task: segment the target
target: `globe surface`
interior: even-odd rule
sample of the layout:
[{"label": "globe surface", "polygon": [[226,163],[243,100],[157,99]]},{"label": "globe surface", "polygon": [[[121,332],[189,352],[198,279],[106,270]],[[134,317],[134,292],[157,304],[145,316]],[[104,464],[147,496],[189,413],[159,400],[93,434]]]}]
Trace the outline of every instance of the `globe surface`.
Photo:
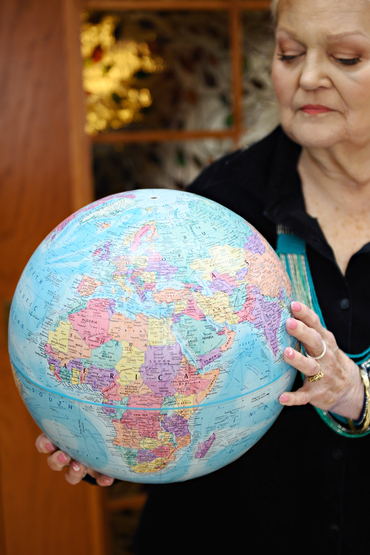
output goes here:
[{"label": "globe surface", "polygon": [[9,351],[14,377],[23,400],[35,421],[57,446],[88,467],[123,480],[151,483],[182,481],[209,473],[235,460],[255,444],[273,423],[282,408],[277,400],[281,392],[291,388],[296,371],[283,361],[283,349],[296,341],[286,333],[285,322],[290,313],[291,284],[276,254],[261,235],[238,215],[214,202],[190,193],[155,189],[118,194],[98,201],[77,212],[63,222],[42,242],[29,261],[18,284],[11,308],[9,328]]}]

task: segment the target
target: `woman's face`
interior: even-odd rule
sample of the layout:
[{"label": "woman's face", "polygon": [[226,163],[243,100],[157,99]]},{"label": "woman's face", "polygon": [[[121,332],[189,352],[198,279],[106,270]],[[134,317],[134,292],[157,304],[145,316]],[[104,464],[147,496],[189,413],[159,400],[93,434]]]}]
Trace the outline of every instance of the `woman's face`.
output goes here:
[{"label": "woman's face", "polygon": [[282,125],[289,136],[304,147],[327,148],[343,142],[348,142],[360,146],[370,145],[370,0],[280,0],[278,21],[276,33],[276,45],[272,70],[273,82],[279,105]]}]

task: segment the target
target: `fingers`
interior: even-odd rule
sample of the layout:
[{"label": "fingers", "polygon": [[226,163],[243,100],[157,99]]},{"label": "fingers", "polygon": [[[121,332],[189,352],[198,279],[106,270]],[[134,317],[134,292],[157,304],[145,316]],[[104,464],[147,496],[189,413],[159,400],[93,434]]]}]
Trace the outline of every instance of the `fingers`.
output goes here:
[{"label": "fingers", "polygon": [[42,434],[37,437],[35,444],[38,452],[50,454],[48,455],[47,462],[50,468],[55,471],[61,471],[66,468],[65,478],[68,483],[72,485],[76,485],[85,477],[86,473],[90,474],[96,481],[99,486],[106,487],[112,485],[114,479],[108,476],[87,468],[80,463],[74,460],[62,451],[58,449],[45,434]]},{"label": "fingers", "polygon": [[37,437],[36,442],[36,446],[37,450],[41,453],[48,453],[47,463],[51,469],[56,471],[60,471],[71,463],[71,458],[65,453],[57,448],[45,434],[42,434]]},{"label": "fingers", "polygon": [[47,458],[47,462],[50,468],[55,471],[60,471],[62,470],[70,464],[71,460],[71,458],[65,453],[63,451],[57,450],[51,455]]},{"label": "fingers", "polygon": [[95,471],[88,471],[88,472],[91,476],[95,478],[98,485],[104,487],[110,486],[113,484],[114,480],[113,478],[106,475],[101,474]]},{"label": "fingers", "polygon": [[[308,377],[317,375],[319,369],[319,365],[314,359],[308,358],[300,353],[289,347],[284,350],[284,360],[289,364]],[[280,403],[286,406],[303,405],[308,404],[311,400],[311,390],[306,385],[294,392],[284,392],[279,398]]]},{"label": "fingers", "polygon": [[50,468],[56,471],[60,471],[67,467],[67,470],[65,476],[66,481],[72,485],[78,484],[85,476],[87,472],[94,478],[95,478],[98,485],[104,487],[112,485],[114,479],[108,476],[99,473],[91,469],[87,469],[84,465],[74,460],[62,451],[57,451],[49,456],[47,461]]},{"label": "fingers", "polygon": [[45,434],[42,434],[37,437],[35,444],[38,451],[38,452],[43,453],[53,453],[57,448],[50,440]]},{"label": "fingers", "polygon": [[312,358],[309,358],[289,347],[284,350],[284,360],[289,364],[308,377],[315,376],[319,371],[319,365],[317,361]]},{"label": "fingers", "polygon": [[288,333],[293,336],[300,341],[309,352],[312,356],[318,356],[322,353],[323,349],[323,340],[321,334],[316,330],[310,327],[305,323],[294,318],[287,318],[286,328]]},{"label": "fingers", "polygon": [[85,476],[87,472],[87,468],[83,465],[79,463],[76,461],[72,461],[69,466],[68,470],[65,474],[65,478],[68,483],[72,485],[75,485],[79,483]]},{"label": "fingers", "polygon": [[305,405],[309,403],[311,399],[309,391],[305,391],[304,388],[300,388],[300,389],[294,392],[285,392],[279,397],[279,401],[282,405],[286,406],[290,406]]},{"label": "fingers", "polygon": [[[323,339],[327,346],[335,353],[339,350],[334,335],[321,324],[319,316],[312,310],[302,303],[292,301],[291,306],[292,313],[294,317],[294,321],[300,322],[311,330],[311,335],[303,338],[302,342],[307,339],[313,338],[313,343],[305,345],[308,349],[313,348],[314,352],[309,351],[310,356],[320,356],[323,350],[322,341]],[[297,326],[298,328],[290,327],[290,334],[296,336],[294,332],[297,328],[298,333],[302,331],[303,327]]]}]

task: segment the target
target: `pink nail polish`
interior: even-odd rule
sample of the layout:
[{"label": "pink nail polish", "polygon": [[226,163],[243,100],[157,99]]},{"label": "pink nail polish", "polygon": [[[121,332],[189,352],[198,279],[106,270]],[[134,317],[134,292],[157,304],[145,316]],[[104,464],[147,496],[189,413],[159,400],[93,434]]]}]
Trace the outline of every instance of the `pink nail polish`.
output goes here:
[{"label": "pink nail polish", "polygon": [[62,451],[58,456],[57,458],[60,463],[64,463],[68,460],[66,456]]},{"label": "pink nail polish", "polygon": [[51,452],[55,450],[55,448],[52,444],[48,443],[45,446],[45,447],[47,450],[47,451]]},{"label": "pink nail polish", "polygon": [[77,462],[73,462],[71,466],[72,466],[72,467],[75,472],[79,472],[81,468],[79,464]]},{"label": "pink nail polish", "polygon": [[287,324],[290,329],[294,329],[293,330],[297,328],[298,324],[296,320],[292,318],[288,318],[287,320]]},{"label": "pink nail polish", "polygon": [[105,483],[103,484],[110,485],[111,485],[112,481],[112,478],[106,477],[108,478],[104,478],[103,482]]},{"label": "pink nail polish", "polygon": [[294,350],[291,348],[287,348],[285,351],[286,356],[290,358],[294,358]]},{"label": "pink nail polish", "polygon": [[285,395],[281,395],[279,398],[279,402],[282,403],[284,403],[288,401],[290,399]]},{"label": "pink nail polish", "polygon": [[294,301],[291,304],[291,309],[295,311],[300,311],[301,309],[301,303]]}]

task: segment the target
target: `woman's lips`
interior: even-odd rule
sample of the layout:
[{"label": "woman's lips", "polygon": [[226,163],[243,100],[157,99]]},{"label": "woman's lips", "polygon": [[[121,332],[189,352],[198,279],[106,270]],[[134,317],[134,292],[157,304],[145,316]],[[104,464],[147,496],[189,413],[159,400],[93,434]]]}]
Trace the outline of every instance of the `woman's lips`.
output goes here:
[{"label": "woman's lips", "polygon": [[319,105],[306,105],[301,108],[301,112],[302,111],[310,115],[314,115],[329,112],[333,111],[331,109],[325,106]]}]

